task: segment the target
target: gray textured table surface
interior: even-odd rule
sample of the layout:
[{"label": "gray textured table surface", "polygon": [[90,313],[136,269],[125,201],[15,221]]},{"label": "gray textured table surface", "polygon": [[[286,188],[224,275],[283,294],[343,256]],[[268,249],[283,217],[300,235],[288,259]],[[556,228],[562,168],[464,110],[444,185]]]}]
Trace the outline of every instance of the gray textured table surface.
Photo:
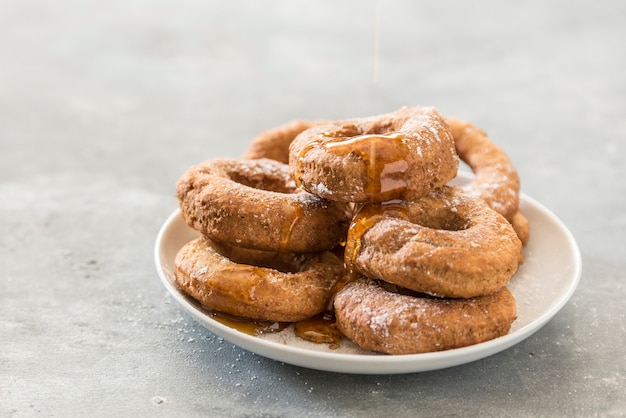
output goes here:
[{"label": "gray textured table surface", "polygon": [[[622,416],[625,412],[624,314],[626,257],[626,164],[626,53],[619,41],[626,37],[626,3],[622,1],[438,2],[172,1],[82,1],[4,0],[0,7],[0,414],[4,416],[415,416]],[[585,264],[580,286],[568,304],[540,331],[508,350],[479,361],[452,368],[418,374],[366,376],[329,373],[291,366],[247,352],[210,334],[179,307],[157,279],[152,249],[160,226],[177,205],[172,192],[177,177],[189,166],[209,157],[238,157],[255,133],[294,118],[339,118],[383,113],[408,104],[427,104],[481,126],[512,157],[522,177],[523,191],[554,211],[576,236]]]}]

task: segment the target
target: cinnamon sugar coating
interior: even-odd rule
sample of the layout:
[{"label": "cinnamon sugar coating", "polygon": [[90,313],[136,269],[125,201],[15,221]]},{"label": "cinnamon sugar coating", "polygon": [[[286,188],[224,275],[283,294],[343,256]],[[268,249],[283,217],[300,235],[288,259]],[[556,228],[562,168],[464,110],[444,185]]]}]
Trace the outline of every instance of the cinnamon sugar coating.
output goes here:
[{"label": "cinnamon sugar coating", "polygon": [[463,189],[472,195],[480,197],[491,207],[511,222],[523,244],[527,243],[530,232],[527,220],[519,210],[520,179],[517,170],[508,156],[503,150],[489,139],[486,133],[472,124],[449,116],[447,119],[454,139],[456,150],[461,160],[465,162],[471,168],[475,175],[475,179]]},{"label": "cinnamon sugar coating", "polygon": [[318,125],[330,123],[327,121],[321,120],[317,121],[294,120],[262,132],[253,139],[248,146],[243,155],[243,159],[254,159],[265,158],[272,159],[287,164],[289,163],[289,146],[296,136],[305,130]]},{"label": "cinnamon sugar coating", "polygon": [[177,182],[176,191],[182,215],[189,226],[201,232],[214,240],[242,247],[271,251],[296,252],[324,251],[333,248],[344,238],[349,220],[348,206],[338,202],[332,202],[298,188],[288,174],[287,165],[269,159],[239,160],[225,158],[207,161],[192,167],[183,174]]},{"label": "cinnamon sugar coating", "polygon": [[530,236],[530,226],[528,221],[526,217],[518,210],[514,215],[510,221],[512,226],[516,232],[519,238],[524,246],[528,243]]},{"label": "cinnamon sugar coating", "polygon": [[364,349],[390,354],[411,354],[433,352],[463,347],[487,341],[507,334],[516,317],[516,304],[513,294],[505,287],[490,295],[468,299],[444,299],[413,295],[401,294],[385,288],[377,281],[365,278],[360,278],[345,285],[335,296],[334,303],[338,327],[342,333]]},{"label": "cinnamon sugar coating", "polygon": [[435,108],[415,106],[402,108],[392,113],[364,118],[351,119],[313,127],[300,133],[291,143],[289,153],[290,172],[297,182],[310,192],[329,199],[347,202],[377,202],[395,199],[414,200],[443,185],[456,176],[458,167],[458,159],[451,134],[445,119]]},{"label": "cinnamon sugar coating", "polygon": [[237,248],[219,244],[205,238],[198,238],[186,244],[179,252],[175,260],[175,273],[176,281],[183,291],[207,307],[227,314],[255,319],[283,322],[293,322],[302,320],[320,313],[327,307],[332,294],[333,286],[342,275],[344,270],[341,261],[331,252],[297,254],[264,252]]},{"label": "cinnamon sugar coating", "polygon": [[416,201],[406,203],[404,213],[395,210],[388,213],[383,210],[381,215],[369,226],[353,236],[349,233],[347,248],[353,248],[353,254],[347,254],[356,269],[367,276],[384,280],[409,289],[441,297],[468,298],[492,293],[503,287],[517,270],[521,243],[509,222],[501,215],[490,208],[481,200],[469,197],[464,191],[455,187],[446,186]]}]

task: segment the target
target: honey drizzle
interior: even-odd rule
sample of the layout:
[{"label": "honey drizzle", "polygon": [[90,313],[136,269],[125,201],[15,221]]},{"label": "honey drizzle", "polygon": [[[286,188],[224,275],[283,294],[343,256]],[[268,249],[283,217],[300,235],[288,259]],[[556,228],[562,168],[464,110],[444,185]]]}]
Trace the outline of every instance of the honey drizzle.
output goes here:
[{"label": "honey drizzle", "polygon": [[359,154],[367,166],[367,180],[365,193],[370,197],[375,197],[380,195],[401,192],[406,189],[408,185],[405,174],[409,167],[408,159],[409,151],[404,142],[405,135],[399,131],[387,134],[369,134],[353,136],[334,136],[334,132],[324,132],[304,146],[298,157],[298,169],[295,175],[296,185],[301,186],[301,177],[304,170],[304,159],[307,153],[316,147],[320,147],[336,156],[343,157],[351,153]]},{"label": "honey drizzle", "polygon": [[256,336],[269,333],[276,333],[281,331],[288,327],[289,323],[285,322],[265,321],[235,316],[220,312],[215,311],[211,311],[210,316],[215,320],[229,327],[249,335]]},{"label": "honey drizzle", "polygon": [[381,194],[405,190],[408,186],[405,173],[408,168],[408,151],[404,142],[404,134],[397,132],[387,134],[368,134],[349,137],[338,137],[322,143],[322,147],[338,156],[344,156],[355,152],[359,154],[367,164],[367,180],[365,194],[373,197]]},{"label": "honey drizzle", "polygon": [[[353,266],[361,246],[362,236],[374,225],[387,216],[408,219],[408,210],[406,202],[402,200],[393,200],[388,202],[360,204],[356,207],[354,216],[348,231],[345,246],[343,250],[347,272],[333,287],[334,294],[340,291],[346,284],[355,279],[358,275]],[[313,317],[293,323],[294,327],[294,334],[299,338],[318,344],[329,344],[329,349],[337,349],[344,335],[337,329],[331,300],[325,311]],[[216,321],[246,334],[256,336],[268,333],[277,333],[289,327],[292,323],[255,320],[248,318],[238,317],[215,311],[209,313]],[[291,233],[296,219],[283,229],[283,239]],[[261,268],[252,267],[255,274],[261,275],[266,274]],[[338,253],[342,252],[340,248],[335,250]]]},{"label": "honey drizzle", "polygon": [[[293,323],[294,327],[294,334],[298,337],[307,341],[319,344],[329,344],[329,348],[334,349],[338,348],[340,342],[343,338],[343,334],[336,328],[334,312],[327,311],[307,319]],[[256,336],[272,333],[278,333],[289,327],[291,323],[287,322],[265,321],[235,316],[216,311],[211,311],[210,316],[215,320],[229,327],[246,334]]]},{"label": "honey drizzle", "polygon": [[[300,188],[305,154],[314,148],[320,147],[340,157],[354,152],[359,154],[366,163],[368,179],[365,192],[370,197],[406,189],[408,185],[404,174],[408,168],[408,150],[404,143],[404,135],[398,132],[387,134],[368,134],[349,137],[335,136],[329,132],[325,132],[307,144],[301,151],[298,158],[298,169],[294,176],[296,184]],[[353,263],[362,245],[362,235],[385,216],[408,218],[406,202],[399,200],[391,200],[386,202],[361,204],[357,206],[345,241],[344,260],[348,271],[334,286],[333,290],[335,294],[357,276]],[[339,343],[343,337],[342,333],[337,329],[331,301],[326,311],[308,319],[294,323],[294,332],[297,337],[318,344],[329,344],[329,348],[334,349],[339,347]],[[210,314],[216,321],[249,335],[257,335],[280,332],[292,323],[254,320],[230,315],[212,310]],[[284,251],[288,244],[295,226],[304,215],[302,207],[294,206],[294,217],[282,225],[280,239],[280,248]]]},{"label": "honey drizzle", "polygon": [[283,223],[280,234],[279,252],[288,252],[289,244],[291,240],[292,233],[297,223],[302,219],[304,215],[304,211],[302,207],[294,204],[292,204],[293,213],[291,218],[287,217],[286,222]]},{"label": "honey drizzle", "polygon": [[294,175],[294,179],[297,187],[302,187],[302,183],[301,179],[304,168],[304,159],[307,153],[311,150],[319,146],[329,135],[329,133],[322,133],[316,138],[311,141],[305,145],[299,153],[297,162],[298,164],[298,169]]},{"label": "honey drizzle", "polygon": [[401,200],[393,200],[388,202],[360,204],[357,208],[356,212],[349,227],[347,235],[344,256],[344,262],[349,273],[354,273],[354,262],[361,248],[363,235],[374,225],[380,221],[383,217],[390,216],[408,219],[408,210],[406,202]]},{"label": "honey drizzle", "polygon": [[294,331],[296,336],[302,339],[319,344],[330,344],[330,349],[337,348],[343,337],[342,333],[337,329],[334,315],[331,311],[327,311],[302,321],[296,322],[294,325]]}]

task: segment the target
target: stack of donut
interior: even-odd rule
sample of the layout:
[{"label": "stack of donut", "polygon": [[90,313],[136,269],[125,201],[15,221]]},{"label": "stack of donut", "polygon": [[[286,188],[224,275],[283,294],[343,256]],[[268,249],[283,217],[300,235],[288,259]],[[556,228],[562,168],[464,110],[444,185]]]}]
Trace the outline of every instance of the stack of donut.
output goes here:
[{"label": "stack of donut", "polygon": [[[481,131],[469,123],[445,117],[432,107],[415,106],[378,116],[337,121],[295,121],[263,133],[252,141],[242,159],[215,159],[193,166],[177,182],[176,191],[182,215],[189,226],[201,232],[201,237],[184,245],[176,259],[176,279],[182,290],[212,310],[246,318],[296,323],[332,308],[338,330],[363,349],[390,354],[407,354],[446,350],[483,342],[507,334],[516,316],[515,299],[506,286],[523,259],[522,247],[529,237],[528,222],[519,210],[519,177],[508,156]],[[458,174],[459,158],[475,172],[474,180],[462,187],[449,185]]]}]

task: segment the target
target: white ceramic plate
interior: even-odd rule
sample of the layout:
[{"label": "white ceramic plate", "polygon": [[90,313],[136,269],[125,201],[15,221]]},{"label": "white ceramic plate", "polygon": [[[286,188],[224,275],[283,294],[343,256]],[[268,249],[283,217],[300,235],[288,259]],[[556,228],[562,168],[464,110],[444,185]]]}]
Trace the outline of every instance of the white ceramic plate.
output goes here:
[{"label": "white ceramic plate", "polygon": [[[210,331],[230,342],[252,352],[278,361],[319,370],[360,374],[394,374],[418,372],[450,367],[478,360],[507,349],[528,337],[545,325],[566,303],[575,291],[581,276],[582,266],[580,251],[574,238],[564,224],[550,211],[532,198],[522,194],[520,208],[529,221],[531,228],[531,236],[525,251],[525,261],[508,285],[517,300],[518,316],[509,334],[493,340],[467,347],[432,353],[393,356],[377,354],[361,350],[345,338],[339,348],[331,350],[327,345],[310,343],[294,336],[291,327],[278,333],[251,336],[214,320],[201,305],[181,292],[174,279],[174,259],[179,249],[187,242],[197,237],[198,233],[187,226],[177,210],[167,219],[159,232],[155,247],[156,268],[164,285],[183,308]],[[467,182],[470,176],[461,173],[457,183]]]}]

